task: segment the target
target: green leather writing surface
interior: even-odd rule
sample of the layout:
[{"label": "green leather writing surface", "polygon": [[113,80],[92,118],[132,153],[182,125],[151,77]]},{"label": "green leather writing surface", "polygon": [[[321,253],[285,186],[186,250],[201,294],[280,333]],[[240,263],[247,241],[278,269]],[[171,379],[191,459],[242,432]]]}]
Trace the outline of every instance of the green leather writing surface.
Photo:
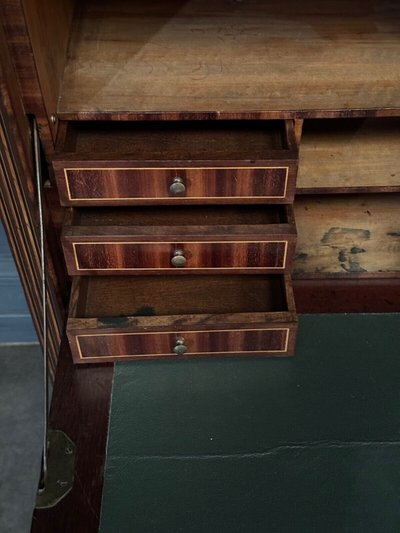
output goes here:
[{"label": "green leather writing surface", "polygon": [[244,532],[300,533],[323,532],[400,532],[400,378],[400,315],[312,315],[301,317],[296,357],[292,359],[249,358],[127,363],[116,364],[102,512],[101,532]]}]

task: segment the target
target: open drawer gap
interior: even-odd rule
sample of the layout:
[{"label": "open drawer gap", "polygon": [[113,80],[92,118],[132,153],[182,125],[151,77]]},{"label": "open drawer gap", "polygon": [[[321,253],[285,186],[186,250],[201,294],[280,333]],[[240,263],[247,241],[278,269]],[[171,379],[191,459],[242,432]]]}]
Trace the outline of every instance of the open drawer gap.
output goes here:
[{"label": "open drawer gap", "polygon": [[96,227],[107,226],[163,226],[167,228],[184,224],[182,230],[188,226],[219,225],[228,226],[239,225],[284,224],[292,221],[292,210],[289,206],[277,205],[251,206],[247,205],[239,206],[206,206],[170,206],[154,207],[138,206],[133,208],[124,206],[116,208],[78,208],[74,210],[72,224],[78,226],[92,226]]},{"label": "open drawer gap", "polygon": [[124,154],[139,160],[155,160],[226,159],[264,159],[269,151],[279,151],[291,148],[292,136],[287,134],[284,120],[267,121],[257,120],[253,121],[233,120],[229,121],[177,121],[123,122],[119,121],[69,122],[66,131],[63,143],[57,147],[59,151],[78,154],[82,157],[86,154],[104,153],[109,156]]},{"label": "open drawer gap", "polygon": [[83,318],[98,317],[178,315],[195,314],[223,314],[255,312],[287,312],[287,305],[283,280],[282,276],[254,276],[250,277],[236,276],[225,276],[216,278],[212,276],[181,277],[173,276],[164,277],[148,276],[144,278],[128,277],[90,277],[78,281],[82,286],[86,284],[77,308]]}]

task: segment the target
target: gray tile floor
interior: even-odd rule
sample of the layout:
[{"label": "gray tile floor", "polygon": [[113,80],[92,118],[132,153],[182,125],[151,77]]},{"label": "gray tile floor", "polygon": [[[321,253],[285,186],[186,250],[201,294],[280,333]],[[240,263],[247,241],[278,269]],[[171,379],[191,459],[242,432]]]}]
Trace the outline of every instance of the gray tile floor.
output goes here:
[{"label": "gray tile floor", "polygon": [[43,424],[42,383],[42,365],[41,354],[32,322],[18,275],[8,244],[4,230],[0,221],[0,533],[25,533],[29,532],[40,469]]},{"label": "gray tile floor", "polygon": [[42,386],[41,379],[42,367],[40,350],[38,345],[31,345],[19,346],[0,346],[0,533],[26,533],[30,532],[30,526],[39,476],[41,455],[43,419],[42,414]]}]

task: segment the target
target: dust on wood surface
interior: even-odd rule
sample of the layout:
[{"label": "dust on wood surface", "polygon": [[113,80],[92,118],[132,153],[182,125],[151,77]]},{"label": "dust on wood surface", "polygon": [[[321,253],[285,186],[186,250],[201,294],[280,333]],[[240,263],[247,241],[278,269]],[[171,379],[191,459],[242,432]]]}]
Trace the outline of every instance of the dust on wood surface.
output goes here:
[{"label": "dust on wood surface", "polygon": [[75,22],[64,77],[59,108],[60,114],[98,113],[201,112],[221,112],[244,113],[254,111],[400,108],[400,4],[375,0],[328,0],[324,2],[287,0],[279,2],[261,0],[233,1],[217,0],[210,2],[195,0],[154,1],[145,3],[122,0],[107,2],[89,0],[84,3]]}]

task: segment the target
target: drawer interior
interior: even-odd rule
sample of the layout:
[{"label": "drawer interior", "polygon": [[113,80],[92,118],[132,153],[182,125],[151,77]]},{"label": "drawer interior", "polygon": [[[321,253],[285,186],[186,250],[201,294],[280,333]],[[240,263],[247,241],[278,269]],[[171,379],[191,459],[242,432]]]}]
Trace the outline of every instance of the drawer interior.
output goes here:
[{"label": "drawer interior", "polygon": [[280,312],[287,311],[291,304],[287,300],[284,276],[260,275],[250,277],[234,275],[221,277],[199,276],[188,276],[184,277],[172,276],[167,277],[151,276],[145,278],[127,277],[91,277],[75,280],[73,294],[76,294],[76,301],[71,301],[70,317],[77,318],[135,316],[139,317],[171,315],[214,314]]},{"label": "drawer interior", "polygon": [[74,153],[82,157],[91,154],[103,154],[109,157],[125,155],[137,160],[184,160],[197,159],[215,160],[240,159],[253,160],[266,159],[269,152],[288,149],[285,120],[259,121],[234,120],[230,121],[167,121],[137,122],[100,121],[92,122],[68,122],[64,142],[57,149],[62,152]]},{"label": "drawer interior", "polygon": [[176,226],[182,226],[183,231],[187,226],[246,225],[264,225],[289,223],[291,210],[289,206],[282,205],[236,206],[224,205],[220,206],[184,206],[140,207],[96,208],[74,208],[72,225],[99,227],[97,226],[161,226],[165,227]]}]

